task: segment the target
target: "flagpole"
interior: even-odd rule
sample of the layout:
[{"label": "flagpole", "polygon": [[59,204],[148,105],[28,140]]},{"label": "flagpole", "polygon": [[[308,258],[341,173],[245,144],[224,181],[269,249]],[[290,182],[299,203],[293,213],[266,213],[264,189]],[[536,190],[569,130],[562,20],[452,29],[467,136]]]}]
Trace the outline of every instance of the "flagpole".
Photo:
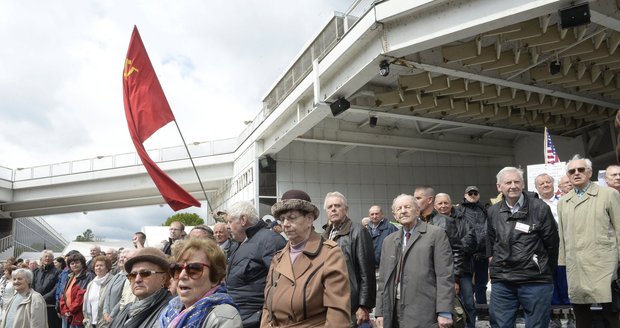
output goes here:
[{"label": "flagpole", "polygon": [[207,221],[212,212],[212,209],[205,190],[194,162],[186,143],[182,134],[179,126],[175,118],[173,121],[175,124],[180,135],[184,146],[187,152],[189,158],[202,190],[205,197],[206,203],[207,201],[208,214]]}]

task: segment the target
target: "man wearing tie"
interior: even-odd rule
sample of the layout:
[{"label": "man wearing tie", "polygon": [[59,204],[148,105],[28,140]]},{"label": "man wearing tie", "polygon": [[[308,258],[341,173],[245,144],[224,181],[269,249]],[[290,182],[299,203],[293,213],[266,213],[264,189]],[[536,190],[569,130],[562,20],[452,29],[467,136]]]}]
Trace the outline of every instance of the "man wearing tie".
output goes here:
[{"label": "man wearing tie", "polygon": [[402,194],[393,200],[392,210],[396,218],[402,226],[401,230],[388,236],[383,243],[382,252],[382,260],[380,264],[377,297],[375,313],[378,327],[411,328],[423,328],[435,326],[446,328],[452,326],[451,310],[455,294],[454,287],[452,250],[447,235],[443,229],[419,220],[420,209],[413,196]]}]

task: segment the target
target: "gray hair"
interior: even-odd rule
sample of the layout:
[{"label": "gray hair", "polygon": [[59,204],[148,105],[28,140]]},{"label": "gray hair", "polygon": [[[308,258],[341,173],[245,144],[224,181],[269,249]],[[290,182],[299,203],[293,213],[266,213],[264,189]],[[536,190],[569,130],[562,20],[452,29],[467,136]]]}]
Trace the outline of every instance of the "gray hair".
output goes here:
[{"label": "gray hair", "polygon": [[516,173],[519,177],[521,181],[525,181],[523,179],[523,170],[520,169],[515,167],[505,167],[499,171],[496,177],[497,181],[497,184],[501,184],[501,182],[505,174],[510,173]]},{"label": "gray hair", "polygon": [[414,192],[419,190],[424,192],[425,196],[430,197],[435,197],[435,190],[429,185],[422,185],[424,186],[419,186],[414,189]]},{"label": "gray hair", "polygon": [[414,196],[407,194],[400,194],[393,200],[391,208],[392,208],[392,212],[395,213],[396,211],[394,204],[398,201],[402,200],[402,199],[406,198],[410,199],[414,209],[418,210],[420,209],[419,206],[415,200]]},{"label": "gray hair", "polygon": [[52,255],[50,256],[54,257],[54,252],[50,250],[44,250],[41,252],[41,256],[42,258],[48,255]]},{"label": "gray hair", "polygon": [[329,192],[325,197],[324,205],[324,209],[327,209],[327,199],[333,197],[337,197],[341,199],[345,208],[348,208],[348,202],[345,196],[341,193],[337,191],[333,191],[335,192]]},{"label": "gray hair", "polygon": [[451,204],[451,198],[449,194],[445,193],[439,193],[435,195],[435,201],[436,201],[438,197],[447,197],[448,200]]},{"label": "gray hair", "polygon": [[550,175],[546,173],[542,173],[537,176],[536,176],[535,180],[535,184],[538,184],[538,179],[544,177],[549,177],[551,180],[552,185],[554,183],[554,179],[553,176]]},{"label": "gray hair", "polygon": [[569,164],[573,161],[580,160],[584,160],[586,165],[586,168],[591,171],[592,169],[592,162],[590,159],[582,157],[580,154],[576,154],[567,162],[566,167],[566,171],[568,174],[568,170]]},{"label": "gray hair", "polygon": [[248,219],[248,221],[252,226],[258,223],[259,217],[256,209],[252,203],[248,201],[240,201],[235,203],[227,210],[228,214],[231,219],[238,219],[242,216],[246,216]]},{"label": "gray hair", "polygon": [[12,278],[16,278],[17,276],[21,276],[25,279],[29,286],[32,286],[33,276],[33,274],[31,270],[23,268],[20,268],[13,271],[12,272],[11,276]]}]

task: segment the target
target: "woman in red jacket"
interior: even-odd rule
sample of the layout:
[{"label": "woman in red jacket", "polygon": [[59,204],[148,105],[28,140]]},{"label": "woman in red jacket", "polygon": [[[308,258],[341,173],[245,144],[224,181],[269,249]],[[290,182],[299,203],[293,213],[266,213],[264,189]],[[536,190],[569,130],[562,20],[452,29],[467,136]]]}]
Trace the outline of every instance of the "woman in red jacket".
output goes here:
[{"label": "woman in red jacket", "polygon": [[60,313],[67,318],[71,328],[83,327],[83,320],[84,318],[82,310],[84,297],[88,283],[92,281],[94,277],[93,273],[89,271],[86,266],[86,261],[83,255],[78,253],[70,256],[67,260],[71,270],[67,283],[64,289],[64,293],[61,297],[60,302]]}]

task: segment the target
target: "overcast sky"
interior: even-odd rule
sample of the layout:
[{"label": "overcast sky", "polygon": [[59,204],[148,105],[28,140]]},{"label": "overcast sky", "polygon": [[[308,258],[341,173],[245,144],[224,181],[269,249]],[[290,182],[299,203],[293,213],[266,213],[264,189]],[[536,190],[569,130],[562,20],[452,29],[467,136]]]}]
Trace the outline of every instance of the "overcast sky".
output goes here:
[{"label": "overcast sky", "polygon": [[[0,0],[0,39],[4,40],[0,52],[0,165],[12,169],[135,151],[128,135],[123,106],[121,79],[124,61],[133,27],[137,26],[173,112],[187,142],[204,141],[238,136],[243,128],[243,121],[253,119],[262,106],[262,99],[295,57],[336,11],[345,12],[353,0],[292,0],[164,1],[160,0],[128,1],[18,1]],[[126,238],[145,225],[158,225],[175,212],[168,207],[153,206],[147,207],[51,216],[44,218],[69,241],[89,227],[98,235],[110,238]],[[157,148],[182,144],[180,139],[168,125],[146,143],[147,148]]]}]

